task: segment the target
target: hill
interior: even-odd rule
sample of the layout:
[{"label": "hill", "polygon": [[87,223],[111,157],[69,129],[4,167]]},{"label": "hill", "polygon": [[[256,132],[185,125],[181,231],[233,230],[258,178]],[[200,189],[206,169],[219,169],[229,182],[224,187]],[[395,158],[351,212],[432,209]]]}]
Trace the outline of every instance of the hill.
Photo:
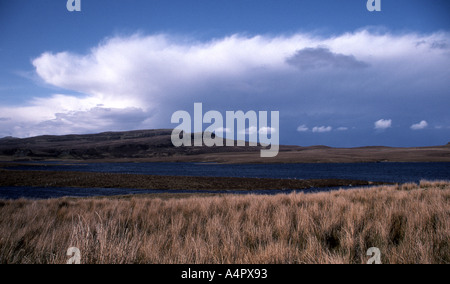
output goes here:
[{"label": "hill", "polygon": [[341,163],[364,162],[450,162],[450,143],[444,146],[413,148],[368,147],[356,148],[332,148],[324,146],[303,147],[297,146],[281,146],[279,155],[275,158],[264,159],[260,158],[261,147],[203,147],[183,147],[177,148],[172,145],[171,138],[172,130],[141,130],[137,131],[117,132],[108,132],[96,134],[55,136],[42,136],[22,139],[11,137],[0,138],[0,160],[7,161],[48,160],[74,160],[111,162],[115,161],[152,162],[206,162],[229,163]]}]

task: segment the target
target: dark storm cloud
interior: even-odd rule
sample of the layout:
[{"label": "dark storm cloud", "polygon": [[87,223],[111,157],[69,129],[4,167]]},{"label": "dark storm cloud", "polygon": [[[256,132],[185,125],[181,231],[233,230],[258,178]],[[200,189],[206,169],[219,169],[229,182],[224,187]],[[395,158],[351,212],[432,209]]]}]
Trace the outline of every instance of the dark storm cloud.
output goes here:
[{"label": "dark storm cloud", "polygon": [[[11,121],[1,122],[0,134],[19,137],[49,133],[58,134],[96,132],[125,129],[172,128],[171,115],[178,110],[193,111],[194,102],[203,102],[204,111],[215,110],[222,112],[242,110],[269,111],[280,111],[280,135],[283,144],[324,144],[333,146],[378,145],[408,145],[441,144],[448,139],[449,111],[449,67],[450,57],[443,44],[432,43],[450,43],[450,35],[445,33],[424,35],[411,33],[403,35],[375,34],[365,31],[325,38],[300,33],[289,37],[247,36],[236,35],[207,42],[183,41],[162,35],[119,37],[108,40],[86,54],[73,54],[69,52],[45,53],[33,60],[37,75],[49,85],[74,91],[85,96],[53,95],[31,100],[27,105],[0,107],[2,117],[12,117]],[[373,123],[381,119],[393,120],[391,131],[376,131]],[[425,120],[429,126],[422,131],[411,131],[411,125]]]},{"label": "dark storm cloud", "polygon": [[287,63],[300,69],[332,68],[356,69],[360,68],[364,68],[369,66],[367,63],[357,60],[354,56],[350,55],[337,54],[332,52],[327,48],[323,48],[306,48],[298,51],[291,57],[287,58]]},{"label": "dark storm cloud", "polygon": [[431,48],[436,49],[448,49],[449,47],[448,43],[444,41],[436,41],[431,44]]}]

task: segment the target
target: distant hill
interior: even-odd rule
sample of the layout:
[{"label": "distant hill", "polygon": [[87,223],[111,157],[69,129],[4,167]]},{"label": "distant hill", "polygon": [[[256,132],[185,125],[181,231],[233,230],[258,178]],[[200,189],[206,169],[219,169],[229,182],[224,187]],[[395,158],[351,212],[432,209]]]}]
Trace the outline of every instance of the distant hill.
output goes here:
[{"label": "distant hill", "polygon": [[13,157],[19,159],[78,159],[82,160],[97,159],[140,158],[149,158],[194,155],[211,153],[232,152],[251,152],[259,151],[259,147],[184,147],[177,148],[172,145],[171,138],[172,130],[138,130],[140,131],[116,132],[108,132],[96,134],[55,136],[43,136],[21,139],[10,137],[0,139],[0,156],[7,157]]},{"label": "distant hill", "polygon": [[42,136],[22,139],[11,137],[0,138],[0,160],[7,161],[48,160],[110,161],[145,162],[207,162],[230,163],[340,163],[363,162],[450,162],[450,143],[444,146],[416,148],[366,147],[358,148],[332,148],[325,146],[302,147],[298,146],[281,146],[278,157],[262,159],[260,155],[261,147],[183,147],[177,148],[172,145],[171,138],[172,130],[145,130],[121,132],[108,132],[96,134],[55,136]]}]

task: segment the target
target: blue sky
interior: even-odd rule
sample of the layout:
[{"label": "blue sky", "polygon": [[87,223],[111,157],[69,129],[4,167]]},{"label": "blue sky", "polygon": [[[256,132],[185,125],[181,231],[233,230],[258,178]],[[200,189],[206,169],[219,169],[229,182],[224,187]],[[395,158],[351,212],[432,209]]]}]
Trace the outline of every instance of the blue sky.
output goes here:
[{"label": "blue sky", "polygon": [[382,0],[382,12],[368,13],[365,0],[281,0],[275,1],[257,0],[160,0],[82,0],[82,11],[70,13],[66,9],[66,0],[0,0],[0,136],[14,136],[23,137],[46,134],[89,133],[150,128],[171,128],[170,115],[179,109],[192,111],[194,102],[203,102],[206,110],[279,110],[281,119],[279,133],[282,144],[313,145],[320,144],[343,147],[374,145],[401,146],[422,146],[450,143],[450,67],[450,2],[445,0]]}]

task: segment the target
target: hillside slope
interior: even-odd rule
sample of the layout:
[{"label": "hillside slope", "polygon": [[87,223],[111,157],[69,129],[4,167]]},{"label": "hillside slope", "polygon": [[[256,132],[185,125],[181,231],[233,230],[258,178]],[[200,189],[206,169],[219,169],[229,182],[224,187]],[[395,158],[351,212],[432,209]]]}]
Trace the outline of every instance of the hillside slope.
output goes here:
[{"label": "hillside slope", "polygon": [[261,147],[183,147],[177,148],[172,145],[171,138],[172,130],[138,130],[140,131],[117,132],[109,132],[97,134],[54,136],[43,136],[21,139],[9,137],[0,139],[0,161],[55,160],[109,161],[164,162],[207,162],[230,163],[341,163],[364,162],[450,162],[450,143],[444,146],[413,148],[368,147],[356,148],[332,148],[324,146],[303,147],[297,146],[281,146],[279,155],[275,158],[264,159],[260,158]]}]

